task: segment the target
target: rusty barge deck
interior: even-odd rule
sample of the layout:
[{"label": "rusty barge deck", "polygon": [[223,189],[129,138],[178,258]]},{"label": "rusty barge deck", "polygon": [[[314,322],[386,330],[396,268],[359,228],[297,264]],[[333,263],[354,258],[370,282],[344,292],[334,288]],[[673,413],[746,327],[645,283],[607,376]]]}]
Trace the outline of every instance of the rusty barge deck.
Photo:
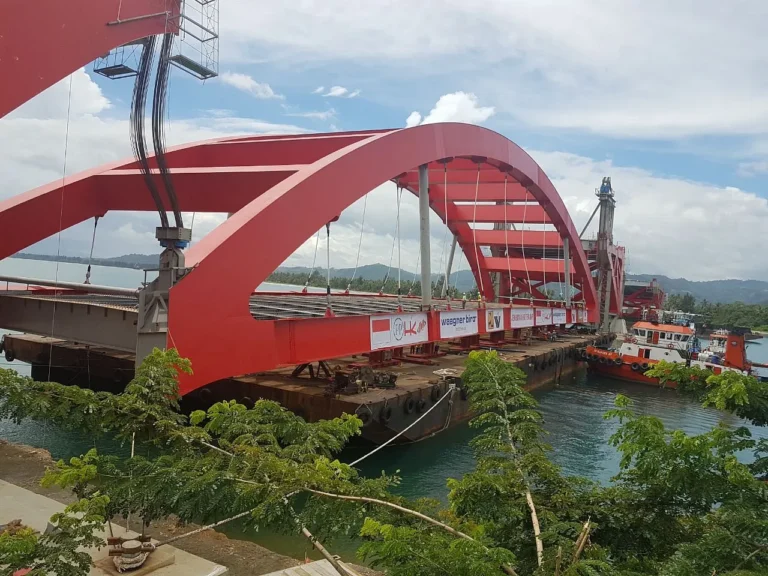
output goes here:
[{"label": "rusty barge deck", "polygon": [[[194,392],[184,398],[185,408],[197,408],[219,400],[236,398],[247,404],[261,398],[274,400],[310,421],[332,418],[345,413],[358,414],[365,423],[362,436],[375,443],[384,442],[408,426],[447,392],[451,381],[458,382],[457,390],[450,399],[402,436],[407,441],[419,440],[465,420],[470,416],[469,406],[459,382],[467,352],[453,348],[444,356],[432,359],[430,364],[404,362],[381,370],[397,375],[395,388],[369,388],[358,393],[329,393],[330,378],[310,377],[307,370],[300,376],[292,375],[293,369],[289,368],[225,379]],[[133,377],[133,354],[53,338],[26,334],[9,334],[4,337],[5,360],[31,363],[33,378],[118,391]],[[578,350],[590,344],[598,343],[607,337],[587,334],[565,333],[553,341],[531,339],[525,343],[482,342],[482,348],[495,347],[505,360],[515,364],[527,374],[529,389],[555,383],[571,376],[580,364]],[[358,356],[327,361],[332,371],[346,369],[367,360]]]}]

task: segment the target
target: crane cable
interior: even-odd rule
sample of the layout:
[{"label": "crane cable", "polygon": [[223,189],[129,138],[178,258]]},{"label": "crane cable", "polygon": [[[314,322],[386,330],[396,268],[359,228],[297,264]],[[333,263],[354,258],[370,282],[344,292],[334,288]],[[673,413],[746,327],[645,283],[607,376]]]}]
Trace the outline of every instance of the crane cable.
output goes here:
[{"label": "crane cable", "polygon": [[152,135],[156,161],[170,205],[174,215],[176,226],[180,228],[183,227],[183,220],[175,190],[165,156],[164,127],[165,113],[170,72],[170,56],[173,40],[173,34],[165,33],[162,41],[156,75],[153,100],[152,121]]},{"label": "crane cable", "polygon": [[92,242],[90,250],[88,262],[84,284],[90,284],[91,270],[91,260],[92,262],[97,227],[100,216],[94,216],[94,225],[92,238]]},{"label": "crane cable", "polygon": [[361,224],[360,235],[357,252],[356,262],[353,274],[347,286],[346,292],[349,293],[351,286],[355,279],[359,264],[363,234],[366,213],[368,193],[364,197],[364,204]]},{"label": "crane cable", "polygon": [[473,222],[473,237],[474,249],[476,258],[477,272],[480,282],[480,298],[484,298],[484,291],[482,271],[480,265],[477,241],[476,240],[476,218],[480,176],[480,164],[478,163],[477,177],[475,195]]},{"label": "crane cable", "polygon": [[448,201],[447,178],[447,162],[444,162],[444,185],[443,189],[444,195],[444,216],[446,229],[444,233],[442,253],[441,256],[441,264],[444,269],[443,286],[446,286],[446,297],[449,302],[451,300],[447,290],[448,274],[448,259],[450,259],[450,255],[446,255],[445,260],[442,256],[446,254],[447,240],[447,236],[450,229],[448,225]]},{"label": "crane cable", "polygon": [[529,189],[525,188],[525,199],[523,215],[523,219],[521,231],[521,248],[524,264],[528,285],[529,289],[529,293],[531,304],[533,304],[533,287],[531,281],[530,274],[528,269],[527,260],[525,252],[524,236],[526,219],[527,208],[528,204],[528,190]]},{"label": "crane cable", "polygon": [[321,229],[316,233],[316,238],[314,254],[311,268],[307,279],[305,282],[302,292],[306,293],[308,290],[309,283],[312,277],[315,270],[315,267],[318,249]]},{"label": "crane cable", "polygon": [[147,92],[154,55],[156,36],[150,36],[143,41],[143,48],[132,96],[130,119],[130,134],[133,154],[139,165],[147,187],[153,199],[160,217],[161,226],[168,227],[168,220],[164,205],[158,189],[151,174],[147,154],[144,130],[144,123]]},{"label": "crane cable", "polygon": [[402,270],[401,263],[401,228],[400,209],[402,194],[402,188],[398,184],[397,193],[397,237],[398,270],[397,297],[397,301],[399,310],[402,306],[402,300],[401,277]]},{"label": "crane cable", "polygon": [[511,296],[512,282],[511,265],[509,255],[508,229],[507,214],[508,207],[507,196],[507,183],[508,177],[505,172],[504,185],[504,226],[505,234],[506,256],[508,268],[509,282],[508,290],[509,289],[508,301],[511,305]]},{"label": "crane cable", "polygon": [[[394,256],[395,246],[397,239],[397,232],[398,222],[396,222],[396,226],[395,231],[393,234],[393,238],[388,269],[383,281],[379,294],[383,294],[384,290],[389,279],[390,274]],[[397,187],[399,191],[400,187],[398,182]]]}]

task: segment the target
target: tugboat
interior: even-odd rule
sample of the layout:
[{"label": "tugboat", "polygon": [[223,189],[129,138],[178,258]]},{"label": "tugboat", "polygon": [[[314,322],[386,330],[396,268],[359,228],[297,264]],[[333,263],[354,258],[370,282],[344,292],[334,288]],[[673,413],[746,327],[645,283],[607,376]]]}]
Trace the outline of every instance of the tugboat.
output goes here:
[{"label": "tugboat", "polygon": [[747,375],[751,374],[753,365],[747,360],[744,330],[717,330],[710,335],[710,344],[701,351],[694,325],[677,318],[678,322],[670,324],[651,322],[638,322],[633,325],[631,331],[618,338],[610,348],[606,349],[590,346],[585,349],[585,358],[591,369],[600,374],[617,379],[660,386],[659,380],[644,375],[649,368],[660,361],[683,364],[708,369],[717,374],[727,371],[734,371]]}]

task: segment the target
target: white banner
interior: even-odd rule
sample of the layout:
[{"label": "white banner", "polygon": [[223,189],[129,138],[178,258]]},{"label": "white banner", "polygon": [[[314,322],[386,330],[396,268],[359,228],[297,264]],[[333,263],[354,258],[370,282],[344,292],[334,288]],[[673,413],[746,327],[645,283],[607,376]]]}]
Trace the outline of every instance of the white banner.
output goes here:
[{"label": "white banner", "polygon": [[579,323],[587,323],[587,311],[583,309],[579,309],[578,312],[578,319]]},{"label": "white banner", "polygon": [[511,328],[522,328],[534,326],[534,310],[531,308],[511,308]]},{"label": "white banner", "polygon": [[413,314],[381,315],[370,316],[370,328],[371,350],[411,345],[428,342],[427,313],[415,313]]},{"label": "white banner", "polygon": [[536,308],[536,317],[535,322],[536,326],[545,325],[552,325],[552,310],[547,308]]},{"label": "white banner", "polygon": [[553,310],[553,324],[558,325],[563,325],[567,323],[567,314],[566,309],[562,308],[557,308]]},{"label": "white banner", "polygon": [[503,309],[494,309],[488,308],[485,313],[486,321],[486,331],[489,332],[504,331],[504,326]]},{"label": "white banner", "polygon": [[478,310],[472,310],[470,311],[465,310],[461,311],[446,311],[440,313],[440,339],[473,335],[478,333]]}]

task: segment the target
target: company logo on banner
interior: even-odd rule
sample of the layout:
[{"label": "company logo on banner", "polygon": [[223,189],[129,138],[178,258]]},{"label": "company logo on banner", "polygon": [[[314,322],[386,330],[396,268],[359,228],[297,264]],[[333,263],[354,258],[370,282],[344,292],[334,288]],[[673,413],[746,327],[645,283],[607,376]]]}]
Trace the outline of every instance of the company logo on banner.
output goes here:
[{"label": "company logo on banner", "polygon": [[501,331],[504,330],[503,311],[502,309],[487,309],[485,313],[486,321],[486,331],[489,332]]},{"label": "company logo on banner", "polygon": [[478,313],[476,309],[472,311],[448,311],[440,313],[440,338],[450,338],[464,336],[473,335],[478,333]]},{"label": "company logo on banner", "polygon": [[427,314],[423,313],[406,314],[379,316],[370,316],[370,328],[371,350],[386,348],[412,345],[428,341]]},{"label": "company logo on banner", "polygon": [[563,324],[567,324],[567,316],[566,309],[561,308],[553,309],[553,323],[557,325]]},{"label": "company logo on banner", "polygon": [[542,325],[552,325],[552,310],[547,308],[536,308],[536,318],[535,323],[537,326]]},{"label": "company logo on banner", "polygon": [[587,311],[583,309],[579,309],[578,312],[578,318],[580,323],[587,323]]},{"label": "company logo on banner", "polygon": [[534,310],[531,308],[511,308],[511,328],[521,328],[534,326]]}]

